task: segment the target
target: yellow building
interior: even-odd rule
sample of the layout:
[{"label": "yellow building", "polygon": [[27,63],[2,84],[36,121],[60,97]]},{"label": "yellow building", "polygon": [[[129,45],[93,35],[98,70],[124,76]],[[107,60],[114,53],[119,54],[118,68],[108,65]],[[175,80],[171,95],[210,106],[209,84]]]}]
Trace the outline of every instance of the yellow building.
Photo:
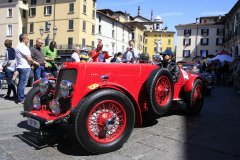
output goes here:
[{"label": "yellow building", "polygon": [[[57,47],[58,51],[68,51],[72,49],[76,46],[87,47],[88,50],[92,49],[95,45],[95,40],[96,6],[96,0],[35,0],[29,0],[28,32],[29,37],[30,41],[30,46],[34,45],[37,38],[41,37],[40,28],[42,28],[43,32],[42,38],[45,39],[49,32],[50,41],[54,39],[57,43]],[[57,31],[56,35],[52,34],[54,33],[53,28],[56,27]],[[51,25],[48,33],[48,29],[47,25],[50,21]]]},{"label": "yellow building", "polygon": [[[165,31],[167,32],[161,31],[146,31],[144,34],[145,37],[144,42],[144,52],[148,53],[152,60],[153,54],[154,56],[157,52],[157,44],[159,41],[160,45],[160,49],[159,52],[162,52],[169,48],[172,51],[174,51],[174,36],[175,32]],[[162,40],[162,44],[161,42]]]}]

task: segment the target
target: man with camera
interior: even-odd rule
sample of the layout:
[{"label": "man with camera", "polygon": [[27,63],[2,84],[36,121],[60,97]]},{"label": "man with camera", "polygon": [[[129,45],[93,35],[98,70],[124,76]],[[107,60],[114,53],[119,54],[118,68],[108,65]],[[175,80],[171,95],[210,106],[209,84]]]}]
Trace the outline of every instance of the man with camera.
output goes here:
[{"label": "man with camera", "polygon": [[110,57],[108,53],[109,52],[103,51],[102,52],[103,45],[102,43],[98,43],[97,48],[98,49],[93,50],[91,56],[93,60],[93,62],[106,62],[105,60],[109,58]]},{"label": "man with camera", "polygon": [[122,60],[126,62],[130,62],[133,63],[139,56],[139,52],[138,50],[134,48],[135,44],[136,43],[132,40],[130,40],[129,43],[129,48],[128,46],[123,55],[123,56]]}]

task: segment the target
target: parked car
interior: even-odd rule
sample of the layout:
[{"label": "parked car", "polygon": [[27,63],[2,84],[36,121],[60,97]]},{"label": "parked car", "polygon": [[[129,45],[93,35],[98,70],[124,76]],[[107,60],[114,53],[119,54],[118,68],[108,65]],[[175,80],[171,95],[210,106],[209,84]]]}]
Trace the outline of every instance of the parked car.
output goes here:
[{"label": "parked car", "polygon": [[202,109],[206,87],[205,81],[201,76],[191,74],[183,69],[179,74],[177,82],[173,84],[172,76],[169,71],[154,64],[150,63],[136,63],[132,64],[126,63],[84,63],[70,62],[64,64],[64,68],[60,69],[58,79],[52,78],[44,79],[34,82],[34,86],[27,94],[24,105],[24,110],[20,113],[28,119],[27,123],[35,128],[47,128],[53,124],[64,123],[71,124],[75,135],[79,143],[88,151],[99,154],[113,151],[119,149],[127,140],[132,132],[134,126],[138,127],[142,125],[142,113],[147,112],[154,117],[158,117],[166,114],[173,102],[182,101],[186,103],[187,109],[190,114],[198,114]]},{"label": "parked car", "polygon": [[211,91],[214,87],[214,78],[211,73],[206,72],[204,71],[203,73],[201,66],[197,63],[181,63],[182,67],[182,70],[183,68],[186,72],[187,71],[192,74],[196,74],[201,76],[205,80],[207,89],[206,95],[211,95]]}]

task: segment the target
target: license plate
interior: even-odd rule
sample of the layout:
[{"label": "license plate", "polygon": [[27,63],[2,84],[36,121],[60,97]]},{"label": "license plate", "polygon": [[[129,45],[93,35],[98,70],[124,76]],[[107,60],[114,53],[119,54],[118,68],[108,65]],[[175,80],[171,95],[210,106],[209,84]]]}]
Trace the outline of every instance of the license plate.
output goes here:
[{"label": "license plate", "polygon": [[27,123],[29,125],[35,128],[39,129],[40,127],[40,122],[34,119],[30,118],[28,118]]}]

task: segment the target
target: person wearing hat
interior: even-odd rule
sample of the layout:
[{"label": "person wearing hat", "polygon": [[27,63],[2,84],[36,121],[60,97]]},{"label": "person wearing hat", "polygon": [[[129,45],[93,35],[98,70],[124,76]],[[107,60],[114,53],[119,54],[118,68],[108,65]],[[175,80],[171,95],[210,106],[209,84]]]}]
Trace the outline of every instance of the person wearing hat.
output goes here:
[{"label": "person wearing hat", "polygon": [[164,68],[168,69],[170,72],[172,76],[172,78],[175,84],[176,81],[177,82],[178,79],[180,74],[180,69],[178,65],[174,62],[173,63],[172,59],[174,55],[173,53],[170,49],[166,49],[164,52],[160,53],[163,57],[163,62],[162,60],[163,68]]},{"label": "person wearing hat", "polygon": [[83,47],[79,56],[80,60],[80,62],[89,62],[89,57],[87,53],[87,49],[84,47]]},{"label": "person wearing hat", "polygon": [[93,60],[93,62],[106,62],[104,61],[110,57],[108,53],[106,52],[104,52],[102,51],[103,45],[102,43],[98,43],[97,48],[98,49],[93,50],[91,56]]}]

